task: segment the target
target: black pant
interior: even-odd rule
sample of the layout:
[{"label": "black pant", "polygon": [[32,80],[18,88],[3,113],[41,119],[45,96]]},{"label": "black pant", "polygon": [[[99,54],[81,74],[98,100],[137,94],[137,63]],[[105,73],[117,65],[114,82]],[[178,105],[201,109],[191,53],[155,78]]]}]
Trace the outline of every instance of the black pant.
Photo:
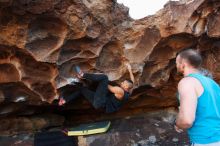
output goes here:
[{"label": "black pant", "polygon": [[98,82],[98,87],[97,85],[96,91],[93,91],[89,89],[86,87],[82,87],[77,91],[66,97],[65,98],[66,102],[70,102],[69,101],[74,99],[82,95],[97,109],[105,106],[106,101],[107,97],[108,89],[108,77],[106,75],[102,74],[94,74],[84,73],[83,78],[96,82]]}]

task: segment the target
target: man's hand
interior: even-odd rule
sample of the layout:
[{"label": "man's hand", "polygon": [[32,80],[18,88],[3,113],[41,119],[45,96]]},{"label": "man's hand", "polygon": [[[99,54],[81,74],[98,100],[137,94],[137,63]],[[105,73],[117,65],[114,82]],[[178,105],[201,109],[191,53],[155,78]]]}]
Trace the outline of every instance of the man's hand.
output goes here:
[{"label": "man's hand", "polygon": [[61,97],[58,104],[60,106],[64,105],[66,103],[65,99]]},{"label": "man's hand", "polygon": [[131,66],[130,63],[125,63],[125,65],[126,65],[128,70],[131,70]]},{"label": "man's hand", "polygon": [[176,132],[181,133],[183,132],[183,130],[179,128],[175,125],[174,126],[174,127],[176,131]]},{"label": "man's hand", "polygon": [[77,78],[69,77],[71,78],[67,78],[66,80],[68,84],[74,84],[75,82],[79,82],[79,79]]}]

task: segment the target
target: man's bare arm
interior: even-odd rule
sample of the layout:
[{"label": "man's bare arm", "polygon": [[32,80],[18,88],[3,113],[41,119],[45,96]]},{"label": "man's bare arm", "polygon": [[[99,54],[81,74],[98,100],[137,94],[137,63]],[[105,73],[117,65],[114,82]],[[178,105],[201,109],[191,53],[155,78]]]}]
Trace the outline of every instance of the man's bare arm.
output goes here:
[{"label": "man's bare arm", "polygon": [[108,90],[109,88],[110,92],[114,93],[115,97],[120,100],[123,99],[124,93],[123,89],[117,86],[114,86],[108,85]]},{"label": "man's bare arm", "polygon": [[130,63],[126,63],[127,69],[128,69],[131,81],[134,83],[135,80],[134,77],[131,67]]},{"label": "man's bare arm", "polygon": [[177,127],[182,129],[186,129],[191,127],[195,119],[195,115],[197,106],[197,97],[195,88],[195,84],[193,84],[193,79],[189,77],[185,78],[183,78],[178,85],[178,91],[180,95],[180,106],[178,116],[177,114],[176,125]]}]

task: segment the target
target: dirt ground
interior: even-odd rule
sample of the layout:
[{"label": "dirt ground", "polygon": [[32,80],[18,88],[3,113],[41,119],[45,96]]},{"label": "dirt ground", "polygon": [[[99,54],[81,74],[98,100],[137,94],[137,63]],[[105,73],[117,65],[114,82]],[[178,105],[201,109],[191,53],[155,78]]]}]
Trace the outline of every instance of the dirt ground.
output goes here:
[{"label": "dirt ground", "polygon": [[[81,146],[190,146],[189,141],[186,132],[180,133],[174,131],[172,123],[175,117],[176,112],[170,111],[160,111],[148,114],[140,115],[136,117],[127,117],[123,119],[117,119],[111,122],[111,127],[106,133],[87,136],[78,136],[78,145]],[[0,137],[0,146],[34,146],[34,134],[21,134],[9,137]]]}]

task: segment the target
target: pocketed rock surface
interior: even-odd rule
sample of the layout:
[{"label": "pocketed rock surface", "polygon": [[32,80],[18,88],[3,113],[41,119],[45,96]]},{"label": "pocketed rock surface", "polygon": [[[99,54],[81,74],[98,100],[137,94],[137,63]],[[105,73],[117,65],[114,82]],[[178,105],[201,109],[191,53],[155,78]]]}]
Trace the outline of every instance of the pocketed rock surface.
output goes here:
[{"label": "pocketed rock surface", "polygon": [[[190,0],[170,1],[160,10],[154,15],[148,16],[139,20],[134,20],[128,16],[128,8],[118,3],[114,0],[10,0],[0,0],[0,112],[0,135],[10,135],[22,132],[32,132],[50,126],[59,126],[69,122],[73,122],[77,123],[111,119],[124,118],[171,107],[177,107],[176,94],[176,86],[181,77],[176,73],[175,64],[176,53],[182,49],[190,47],[200,50],[204,60],[203,66],[211,71],[216,81],[220,82],[220,28],[220,0]],[[62,107],[58,107],[56,102],[62,91],[69,91],[64,94],[69,95],[76,87],[67,85],[67,79],[77,74],[71,69],[75,65],[79,65],[84,72],[102,72],[108,75],[110,81],[118,83],[126,78],[129,78],[129,74],[126,68],[126,62],[130,62],[133,73],[135,77],[135,87],[132,97],[126,105],[119,111],[115,113],[107,115],[100,111],[95,111],[91,105],[83,97]]]}]

